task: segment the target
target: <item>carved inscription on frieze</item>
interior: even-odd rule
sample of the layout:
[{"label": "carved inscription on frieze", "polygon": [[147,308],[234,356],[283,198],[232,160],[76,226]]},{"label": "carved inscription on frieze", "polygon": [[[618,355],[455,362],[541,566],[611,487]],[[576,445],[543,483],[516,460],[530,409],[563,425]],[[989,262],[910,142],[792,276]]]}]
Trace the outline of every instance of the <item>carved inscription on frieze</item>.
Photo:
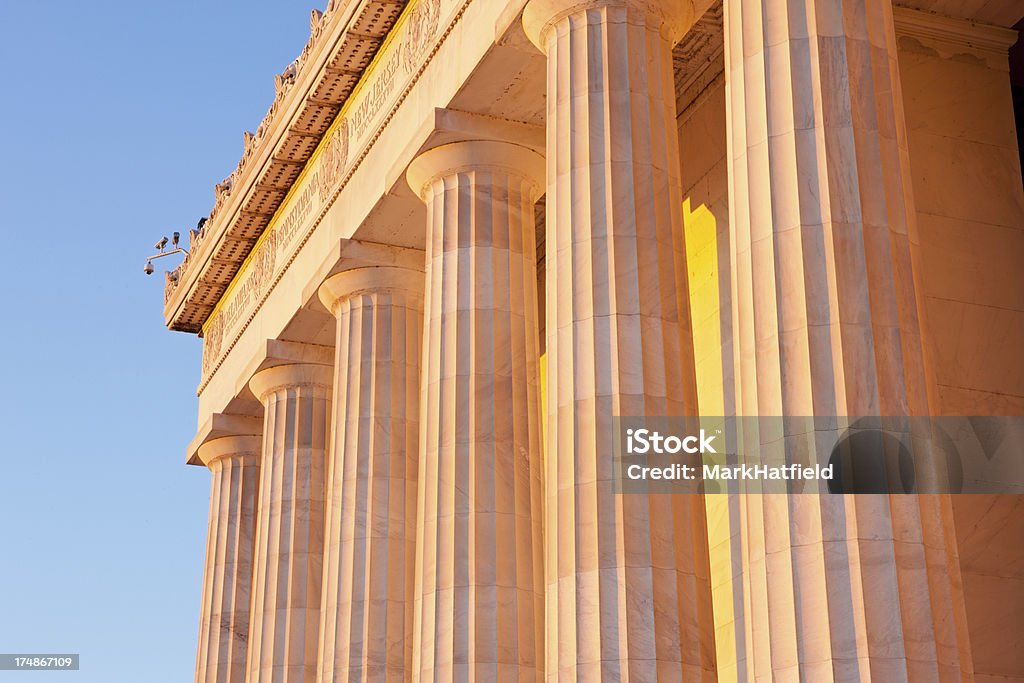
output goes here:
[{"label": "carved inscription on frieze", "polygon": [[443,0],[420,0],[409,9],[410,15],[400,28],[403,33],[391,41],[352,99],[320,143],[318,151],[297,184],[297,189],[285,201],[204,327],[204,344],[201,389],[234,341],[251,319],[318,217],[333,199],[351,165],[350,149],[361,149],[371,142],[383,119],[402,91],[416,75],[438,37]]}]

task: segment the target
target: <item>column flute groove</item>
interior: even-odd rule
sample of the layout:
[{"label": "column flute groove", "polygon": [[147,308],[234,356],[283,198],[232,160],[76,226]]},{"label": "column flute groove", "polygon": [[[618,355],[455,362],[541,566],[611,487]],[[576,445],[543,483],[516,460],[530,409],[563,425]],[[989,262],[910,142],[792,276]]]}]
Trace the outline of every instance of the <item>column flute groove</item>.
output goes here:
[{"label": "column flute groove", "polygon": [[672,49],[694,18],[693,3],[650,0],[530,0],[522,16],[528,37],[547,55],[547,351],[548,357],[546,495],[547,675],[558,680],[701,680],[715,677],[710,588],[702,497],[695,495],[616,495],[613,483],[614,416],[697,415],[684,245]]},{"label": "column flute groove", "polygon": [[330,277],[320,288],[320,298],[337,319],[331,465],[329,474],[318,682],[360,680],[410,680],[412,658],[412,597],[414,576],[419,418],[419,365],[421,349],[423,271],[386,267],[348,270]]},{"label": "column flute groove", "polygon": [[502,142],[466,142],[447,145],[421,154],[408,169],[409,184],[427,204],[427,287],[425,292],[421,443],[413,674],[423,681],[539,679],[543,666],[541,559],[539,374],[534,206],[543,184],[543,157],[525,148]]},{"label": "column flute groove", "polygon": [[[860,416],[928,416],[929,397],[918,313],[921,307],[915,262],[918,246],[891,3],[885,0],[725,0],[725,12],[731,256],[733,269],[738,413],[754,416],[818,416],[818,437],[838,436],[845,424]],[[747,496],[742,497],[747,668],[753,678],[836,680],[956,680],[971,668],[949,500],[943,496]],[[786,449],[815,435],[787,433]],[[750,450],[775,439],[752,434]]]},{"label": "column flute groove", "polygon": [[251,628],[246,677],[247,683],[311,683],[315,680],[324,546],[324,478],[330,417],[332,370],[326,365],[288,364],[261,370],[250,381],[250,388],[264,405],[264,427],[251,613]]},{"label": "column flute groove", "polygon": [[211,471],[210,508],[198,652],[195,679],[197,683],[241,683],[245,676],[247,642],[249,635],[249,611],[261,445],[260,436],[228,436],[209,441],[198,449],[199,458]]}]

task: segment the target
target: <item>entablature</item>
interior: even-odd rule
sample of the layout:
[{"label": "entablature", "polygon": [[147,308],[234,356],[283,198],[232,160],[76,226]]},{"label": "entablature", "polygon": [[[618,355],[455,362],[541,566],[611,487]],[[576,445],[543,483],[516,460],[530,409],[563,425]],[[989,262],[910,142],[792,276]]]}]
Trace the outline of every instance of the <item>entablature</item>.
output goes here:
[{"label": "entablature", "polygon": [[408,3],[404,0],[331,0],[325,12],[311,11],[311,35],[301,54],[283,73],[275,77],[275,100],[255,133],[243,133],[244,152],[234,172],[215,187],[215,204],[205,224],[191,234],[190,255],[166,280],[164,296],[164,316],[169,329],[198,333],[294,184],[337,115],[357,85]]}]

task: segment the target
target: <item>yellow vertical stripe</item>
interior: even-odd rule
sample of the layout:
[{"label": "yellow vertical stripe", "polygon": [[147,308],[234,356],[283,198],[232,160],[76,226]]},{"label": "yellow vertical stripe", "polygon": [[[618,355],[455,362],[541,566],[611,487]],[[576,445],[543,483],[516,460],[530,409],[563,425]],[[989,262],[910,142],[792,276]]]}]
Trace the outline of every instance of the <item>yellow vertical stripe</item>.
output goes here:
[{"label": "yellow vertical stripe", "polygon": [[[724,383],[722,361],[721,323],[722,315],[719,287],[719,272],[716,218],[704,204],[693,209],[688,197],[683,203],[683,220],[686,239],[686,250],[698,402],[701,415],[711,417],[724,415]],[[728,499],[727,495],[708,495],[705,502],[714,621],[716,656],[720,681],[737,681],[736,644],[734,630],[732,571]],[[701,425],[712,430],[721,424],[715,419],[715,425]]]}]

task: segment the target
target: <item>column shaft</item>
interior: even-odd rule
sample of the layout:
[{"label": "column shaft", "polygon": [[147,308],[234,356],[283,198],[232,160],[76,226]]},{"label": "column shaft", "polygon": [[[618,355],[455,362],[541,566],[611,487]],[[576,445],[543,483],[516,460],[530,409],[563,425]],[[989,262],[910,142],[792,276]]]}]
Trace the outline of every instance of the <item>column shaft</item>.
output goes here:
[{"label": "column shaft", "polygon": [[260,453],[260,438],[256,436],[229,436],[210,441],[199,448],[199,457],[211,470],[210,507],[199,641],[195,683],[243,683],[245,675],[246,646],[249,635],[249,613]]},{"label": "column shaft", "polygon": [[423,273],[399,268],[362,268],[331,276],[320,289],[320,297],[337,318],[333,432],[328,489],[321,632],[317,681],[382,680],[408,681],[412,655],[412,601],[416,519],[420,340],[422,333],[422,301]]},{"label": "column shaft", "polygon": [[418,519],[414,672],[422,681],[538,679],[543,665],[541,564],[540,459],[541,441],[538,382],[538,343],[535,232],[533,206],[542,185],[543,158],[527,149],[505,143],[475,142],[450,144],[421,155],[409,169],[410,184],[427,203],[427,277],[421,406],[421,458]]},{"label": "column shaft", "polygon": [[274,367],[255,374],[249,385],[263,404],[265,412],[250,634],[246,681],[250,683],[310,683],[315,680],[324,542],[324,475],[330,417],[332,369],[326,366],[293,364]]},{"label": "column shaft", "polygon": [[713,629],[702,498],[696,495],[617,495],[613,490],[614,416],[694,415],[697,411],[681,213],[680,164],[676,126],[672,46],[692,19],[691,2],[531,0],[523,13],[527,34],[547,56],[547,364],[546,559],[548,676],[569,680],[697,680],[714,675]]},{"label": "column shaft", "polygon": [[[890,2],[886,0],[725,0],[730,206],[738,403],[740,414],[804,416],[928,415],[928,402],[914,266],[916,230]],[[960,647],[963,613],[948,498],[919,496],[750,496],[743,497],[745,564],[747,664],[751,676],[791,680],[921,680],[956,679],[970,669],[968,652]],[[842,418],[831,425],[835,435],[843,424]]]}]

